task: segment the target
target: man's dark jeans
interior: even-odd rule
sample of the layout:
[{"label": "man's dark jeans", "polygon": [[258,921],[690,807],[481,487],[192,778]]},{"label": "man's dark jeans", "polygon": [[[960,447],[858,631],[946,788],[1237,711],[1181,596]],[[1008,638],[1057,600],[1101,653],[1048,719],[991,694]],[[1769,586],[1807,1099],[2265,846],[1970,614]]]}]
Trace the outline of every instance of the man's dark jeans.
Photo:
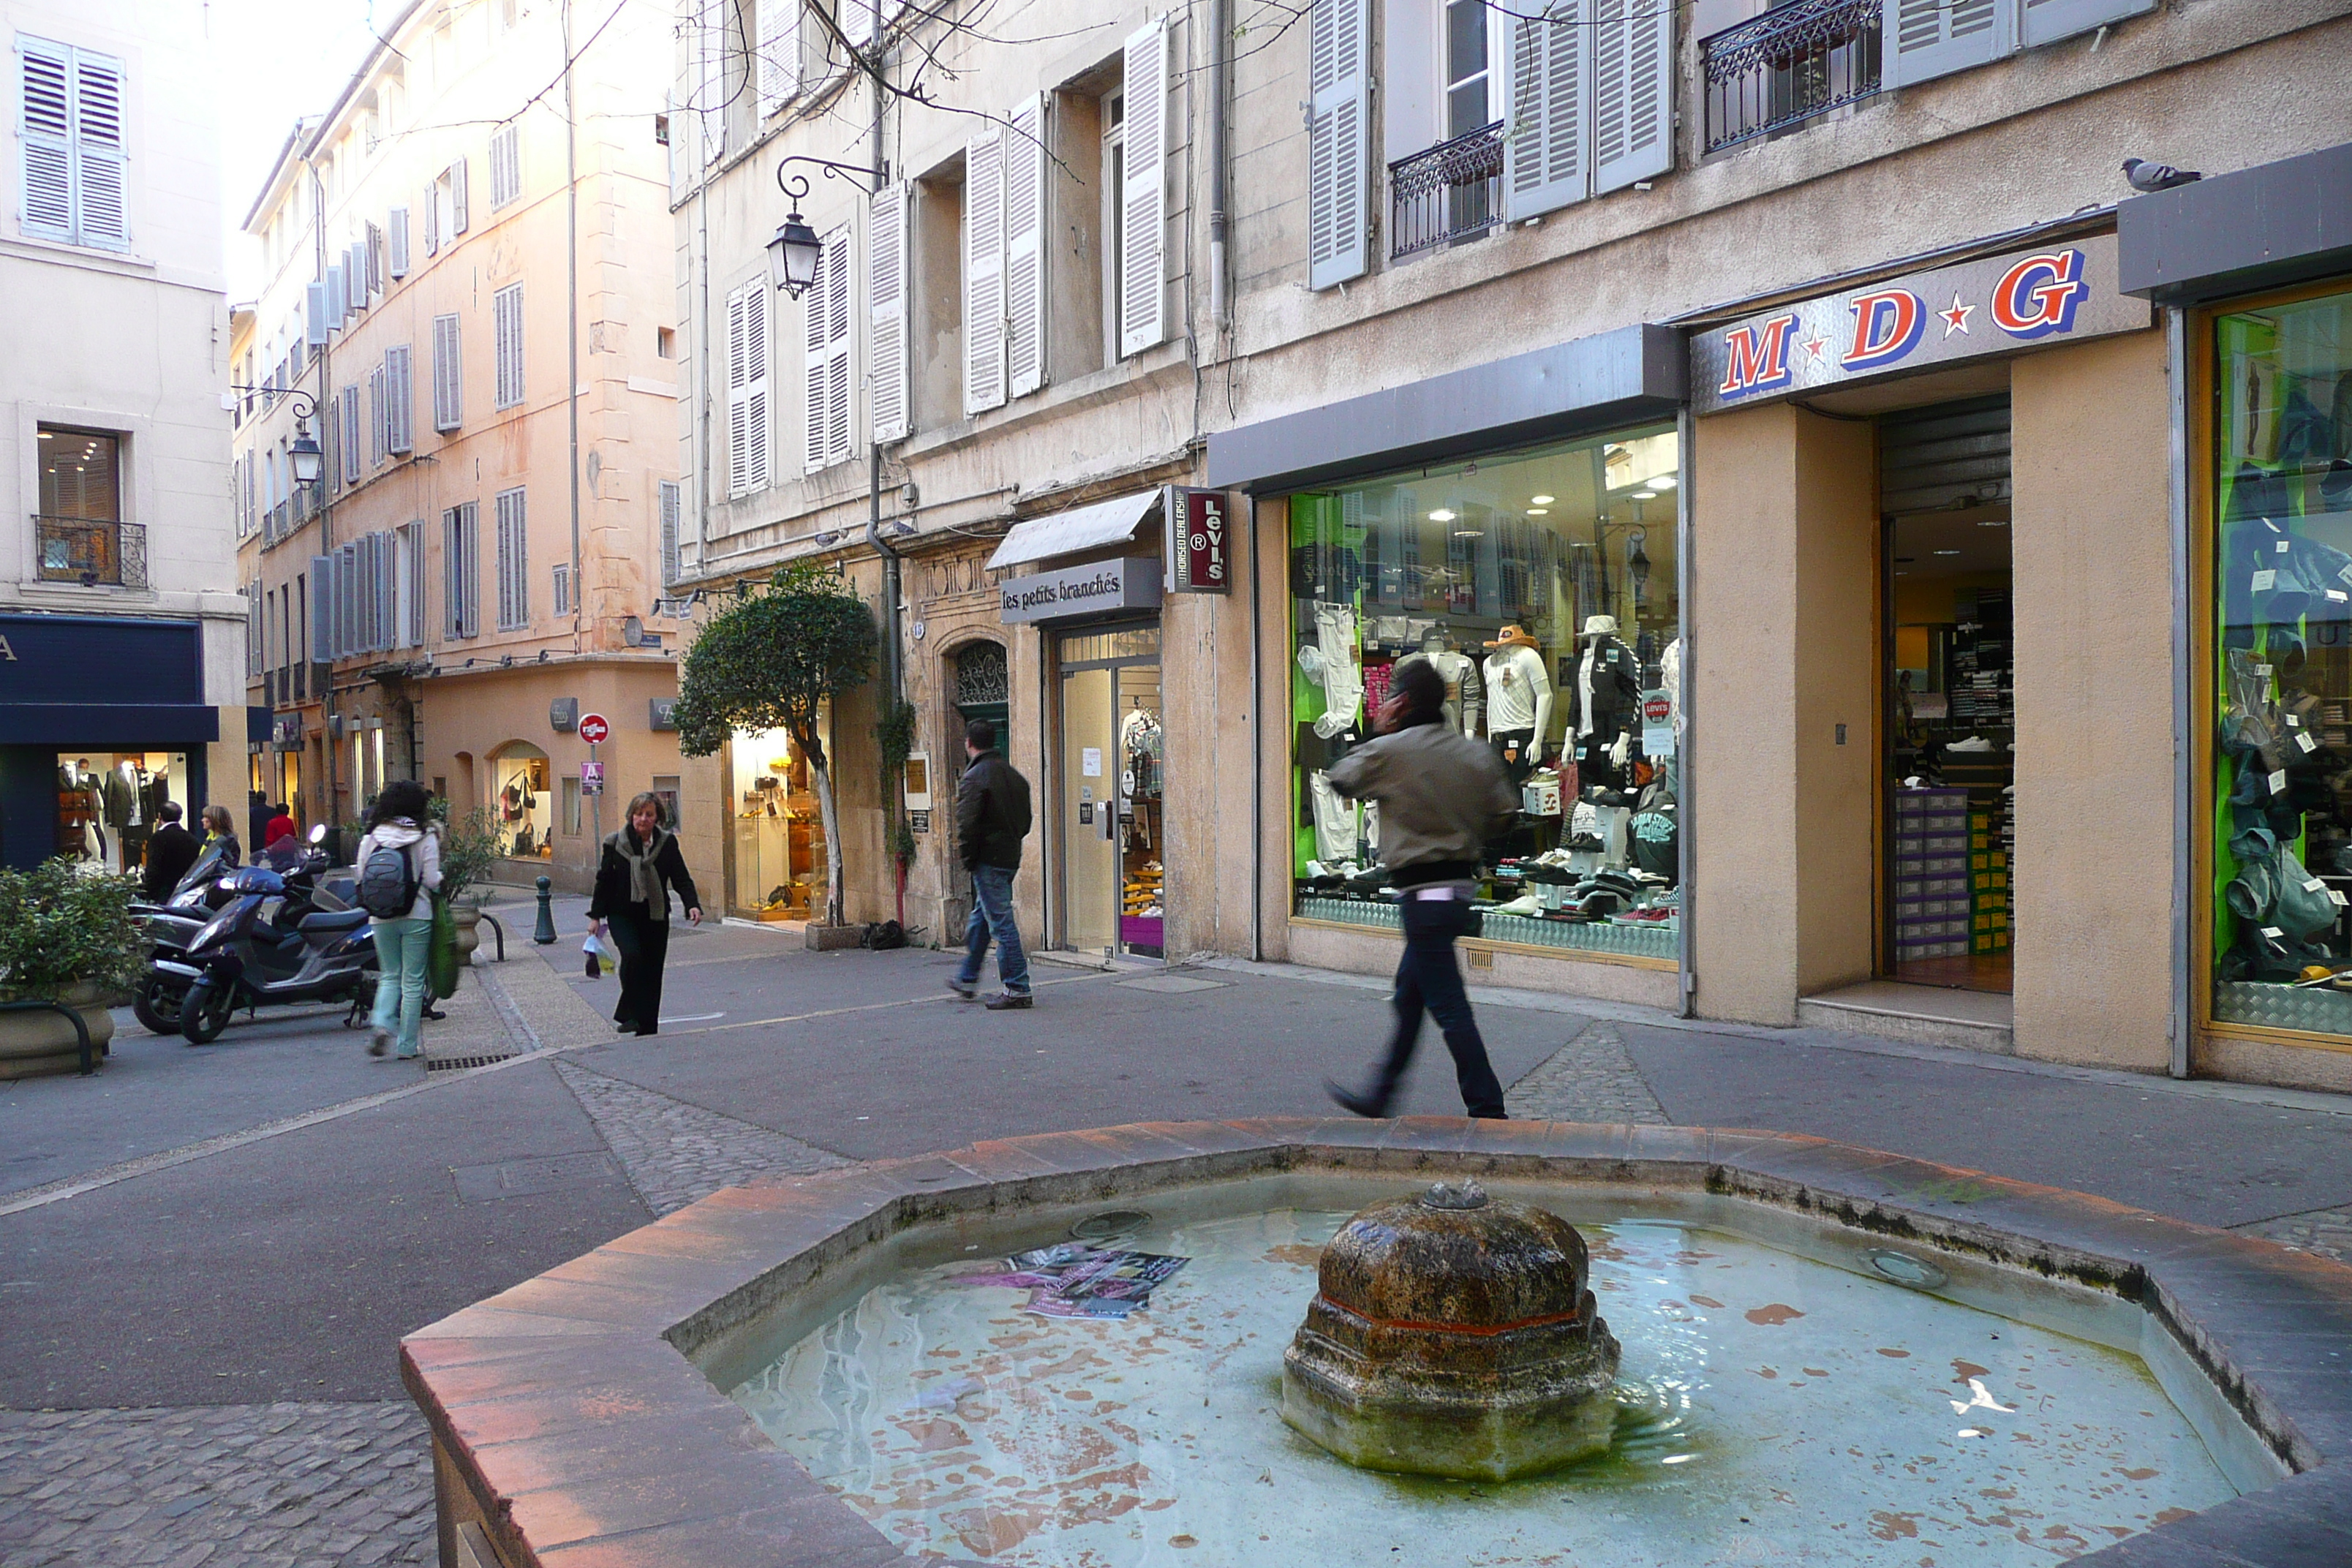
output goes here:
[{"label": "man's dark jeans", "polygon": [[1029,969],[1012,907],[1012,887],[1015,870],[982,864],[971,868],[974,900],[967,928],[967,951],[957,979],[964,985],[976,984],[992,933],[997,943],[1000,981],[1006,994],[1027,995],[1031,990]]},{"label": "man's dark jeans", "polygon": [[1475,1118],[1505,1119],[1504,1095],[1476,1026],[1456,963],[1454,942],[1469,929],[1469,904],[1461,899],[1423,900],[1407,891],[1400,907],[1405,948],[1397,971],[1392,1004],[1397,1018],[1395,1033],[1369,1097],[1385,1114],[1415,1050],[1424,1012],[1436,1017],[1453,1058],[1467,1115]]}]

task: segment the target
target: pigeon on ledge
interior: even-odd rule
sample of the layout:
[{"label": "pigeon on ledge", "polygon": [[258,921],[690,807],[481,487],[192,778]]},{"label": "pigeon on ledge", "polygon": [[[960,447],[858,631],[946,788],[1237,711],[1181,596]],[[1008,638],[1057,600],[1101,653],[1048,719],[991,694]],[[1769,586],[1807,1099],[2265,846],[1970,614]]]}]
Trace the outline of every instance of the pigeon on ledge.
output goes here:
[{"label": "pigeon on ledge", "polygon": [[2179,169],[2171,165],[2152,163],[2138,158],[2124,160],[2122,169],[2130,185],[2136,190],[2145,193],[2154,193],[2198,181],[2203,177],[2200,173]]}]

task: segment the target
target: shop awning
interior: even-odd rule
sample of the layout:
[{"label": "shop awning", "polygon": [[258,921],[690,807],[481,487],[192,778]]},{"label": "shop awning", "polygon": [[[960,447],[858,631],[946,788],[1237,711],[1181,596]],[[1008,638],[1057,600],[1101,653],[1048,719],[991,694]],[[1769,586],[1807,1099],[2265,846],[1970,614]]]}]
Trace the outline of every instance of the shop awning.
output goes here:
[{"label": "shop awning", "polygon": [[2352,268],[2352,142],[2198,181],[2118,204],[2121,291],[2174,306],[2334,277]]},{"label": "shop awning", "polygon": [[1162,493],[1157,488],[1018,522],[986,563],[990,569],[1038,562],[1124,543],[1131,539]]}]

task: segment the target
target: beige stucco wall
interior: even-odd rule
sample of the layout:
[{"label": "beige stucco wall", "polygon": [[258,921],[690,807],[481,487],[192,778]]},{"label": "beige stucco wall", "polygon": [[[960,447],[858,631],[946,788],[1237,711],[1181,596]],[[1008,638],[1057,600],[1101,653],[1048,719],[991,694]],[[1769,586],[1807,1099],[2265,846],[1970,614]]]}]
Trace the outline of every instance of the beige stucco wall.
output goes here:
[{"label": "beige stucco wall", "polygon": [[2020,1054],[2160,1072],[2168,1061],[2169,986],[2154,982],[2172,973],[2173,783],[2169,489],[2167,468],[2168,379],[2163,333],[2151,331],[2017,360],[2012,368],[2013,552],[2017,718],[2016,857],[2012,867],[2016,1047]]}]

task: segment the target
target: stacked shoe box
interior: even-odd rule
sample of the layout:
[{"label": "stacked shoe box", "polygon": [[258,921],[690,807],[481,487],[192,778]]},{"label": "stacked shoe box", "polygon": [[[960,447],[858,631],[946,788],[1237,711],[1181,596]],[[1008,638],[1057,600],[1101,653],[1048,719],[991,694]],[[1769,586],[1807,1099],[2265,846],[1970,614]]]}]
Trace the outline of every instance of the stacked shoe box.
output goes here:
[{"label": "stacked shoe box", "polygon": [[1973,912],[1969,846],[1971,837],[1968,791],[1959,789],[1904,790],[1895,795],[1895,945],[1897,963],[1966,955],[1969,951]]}]

